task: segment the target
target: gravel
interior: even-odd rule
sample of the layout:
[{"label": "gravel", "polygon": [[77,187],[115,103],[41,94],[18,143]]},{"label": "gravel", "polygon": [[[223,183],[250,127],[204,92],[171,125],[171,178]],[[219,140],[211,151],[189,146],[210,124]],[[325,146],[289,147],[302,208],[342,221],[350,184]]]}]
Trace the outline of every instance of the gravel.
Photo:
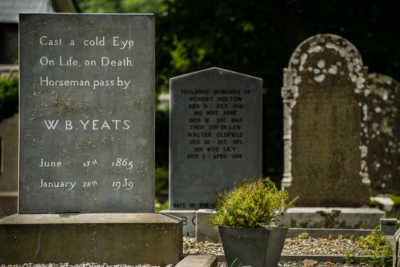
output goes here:
[{"label": "gravel", "polygon": [[[350,252],[354,256],[362,256],[366,255],[362,250],[362,248],[357,245],[357,243],[349,239],[341,238],[336,239],[330,238],[314,238],[310,237],[305,239],[297,238],[286,238],[282,254],[283,256],[292,255],[298,256],[305,255],[344,256],[345,252]],[[201,254],[209,254],[219,256],[223,256],[224,254],[223,248],[221,243],[203,242],[197,242],[194,238],[184,237],[183,251],[184,255]],[[350,267],[355,266],[373,266],[365,263],[346,264],[327,261],[321,262],[311,259],[306,259],[299,261],[294,261],[280,262],[279,266],[284,267],[304,266],[312,267],[327,266],[331,267],[342,266]],[[226,267],[226,264],[219,264],[219,267]]]},{"label": "gravel", "polygon": [[[282,254],[283,256],[288,255],[294,255],[298,256],[305,255],[319,255],[342,256],[347,252],[349,252],[354,256],[364,256],[366,255],[358,245],[352,240],[344,238],[314,238],[310,237],[302,239],[297,237],[298,238],[286,238]],[[195,238],[185,237],[183,239],[183,251],[184,255],[209,254],[219,256],[224,256],[223,248],[221,243],[203,242],[197,242]],[[331,267],[342,266],[350,267],[355,266],[373,266],[364,263],[350,264],[336,263],[327,261],[321,262],[311,259],[306,259],[299,261],[280,262],[279,267],[290,267],[299,266],[312,267],[327,266]],[[64,263],[58,264],[37,264],[27,263],[29,264],[17,265],[10,265],[0,264],[0,267],[84,267],[98,267],[103,266],[126,267],[152,267],[152,265],[112,265],[91,263],[73,264]],[[219,264],[219,267],[226,267],[226,264]],[[173,267],[171,265],[166,267]]]},{"label": "gravel", "polygon": [[284,255],[343,255],[347,252],[354,256],[363,256],[367,255],[359,245],[351,240],[342,238],[338,239],[316,238],[312,238],[310,237],[306,239],[294,238],[286,238],[285,243],[282,253]]},{"label": "gravel", "polygon": [[[366,255],[356,243],[349,239],[341,238],[337,239],[317,238],[310,237],[306,239],[294,238],[286,238],[283,250],[281,255],[337,255],[335,256],[343,255],[347,252],[349,252],[354,256],[361,256]],[[183,251],[184,255],[195,254],[210,254],[218,256],[223,256],[224,254],[221,243],[203,242],[196,242],[195,238],[184,237]]]}]

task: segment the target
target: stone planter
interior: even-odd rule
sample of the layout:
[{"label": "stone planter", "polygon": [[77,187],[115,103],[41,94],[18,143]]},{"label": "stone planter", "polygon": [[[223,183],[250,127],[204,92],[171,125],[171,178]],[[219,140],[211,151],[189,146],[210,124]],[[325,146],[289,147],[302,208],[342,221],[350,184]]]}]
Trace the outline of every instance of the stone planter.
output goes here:
[{"label": "stone planter", "polygon": [[222,241],[227,263],[227,266],[237,266],[250,265],[253,267],[276,267],[278,264],[288,228],[284,227],[269,227],[267,226],[255,228],[235,227],[229,227],[219,226],[219,230]]}]

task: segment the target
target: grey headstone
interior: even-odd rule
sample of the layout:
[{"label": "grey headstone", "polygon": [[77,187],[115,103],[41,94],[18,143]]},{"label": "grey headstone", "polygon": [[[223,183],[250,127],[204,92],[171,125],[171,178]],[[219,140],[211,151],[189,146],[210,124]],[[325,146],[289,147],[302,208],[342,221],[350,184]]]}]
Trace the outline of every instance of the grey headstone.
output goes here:
[{"label": "grey headstone", "polygon": [[365,153],[366,147],[362,145],[360,136],[362,111],[359,94],[364,90],[367,77],[360,55],[355,47],[348,41],[339,36],[328,34],[312,36],[299,45],[294,52],[285,71],[282,92],[284,107],[284,154],[285,152],[283,187],[288,189],[290,197],[300,196],[295,205],[302,206],[360,206],[369,203],[368,185],[370,182],[367,169],[361,165],[361,156]]},{"label": "grey headstone", "polygon": [[374,73],[370,73],[368,77],[366,90],[363,91],[362,97],[363,107],[367,115],[362,117],[362,141],[367,148],[367,152],[362,159],[363,163],[368,169],[369,176],[371,179],[371,186],[374,193],[393,193],[400,192],[400,122],[400,83],[391,77],[382,74]]},{"label": "grey headstone", "polygon": [[175,77],[170,80],[171,103],[170,130],[170,188],[169,197],[170,209],[194,209],[214,207],[217,194],[224,190],[232,190],[235,181],[240,181],[246,178],[260,177],[262,170],[262,80],[259,78],[231,71],[213,67],[211,68]]},{"label": "grey headstone", "polygon": [[154,70],[155,66],[154,43],[154,16],[149,14],[136,15],[34,14],[21,14],[20,19],[20,193],[19,211],[23,213],[101,212],[128,212],[153,211],[154,201]]}]

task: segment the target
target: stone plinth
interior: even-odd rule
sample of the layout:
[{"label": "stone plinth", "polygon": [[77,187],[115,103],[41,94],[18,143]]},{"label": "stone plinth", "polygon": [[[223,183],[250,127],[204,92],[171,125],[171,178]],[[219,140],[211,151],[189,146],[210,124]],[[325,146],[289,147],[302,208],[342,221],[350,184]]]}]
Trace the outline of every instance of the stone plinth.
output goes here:
[{"label": "stone plinth", "polygon": [[221,242],[221,240],[220,235],[218,230],[218,226],[210,224],[210,220],[211,218],[216,215],[216,211],[212,209],[201,209],[197,211],[196,216],[196,240],[199,242],[209,241],[210,242]]},{"label": "stone plinth", "polygon": [[398,229],[395,234],[394,234],[392,239],[390,239],[391,244],[393,251],[393,266],[396,267],[400,267],[400,251],[399,247],[400,243],[400,229]]},{"label": "stone plinth", "polygon": [[17,213],[18,199],[18,192],[0,192],[0,218],[13,214]]},{"label": "stone plinth", "polygon": [[217,265],[217,260],[216,256],[212,255],[191,255],[187,256],[181,261],[175,266],[177,267],[216,267]]},{"label": "stone plinth", "polygon": [[384,212],[375,208],[338,208],[308,207],[306,208],[302,207],[288,208],[282,219],[282,222],[289,227],[316,228],[349,228],[347,229],[362,228],[372,229],[381,223],[379,219],[384,217]]},{"label": "stone plinth", "polygon": [[35,263],[62,262],[76,263],[91,262],[113,264],[144,264],[159,265],[176,264],[182,258],[182,225],[180,221],[160,214],[148,213],[123,214],[119,213],[111,214],[97,214],[57,215],[54,214],[16,215],[9,216],[0,220],[0,244],[2,244],[0,251],[0,263],[17,264],[30,262]]},{"label": "stone plinth", "polygon": [[196,216],[196,210],[163,210],[159,212],[166,215],[170,215],[178,217],[182,220],[183,230],[183,235],[186,236],[191,237],[195,237]]}]

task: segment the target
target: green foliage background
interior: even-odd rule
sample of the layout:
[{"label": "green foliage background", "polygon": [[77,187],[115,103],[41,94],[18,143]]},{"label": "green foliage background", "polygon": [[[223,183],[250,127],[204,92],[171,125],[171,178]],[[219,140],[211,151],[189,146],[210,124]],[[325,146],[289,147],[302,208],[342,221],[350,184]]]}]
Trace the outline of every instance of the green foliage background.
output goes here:
[{"label": "green foliage background", "polygon": [[18,75],[15,73],[11,73],[6,75],[0,76],[0,121],[12,115],[18,111]]},{"label": "green foliage background", "polygon": [[[352,42],[359,50],[370,72],[380,72],[399,80],[398,73],[400,66],[400,36],[397,32],[400,17],[393,3],[385,1],[347,1],[337,0],[333,1],[299,0],[226,0],[222,1],[208,0],[197,1],[189,0],[76,0],[83,13],[105,13],[109,12],[120,13],[153,12],[156,16],[156,85],[157,93],[168,91],[168,82],[171,77],[185,73],[215,66],[249,74],[263,78],[264,83],[263,166],[263,175],[268,176],[279,185],[283,167],[283,123],[280,90],[283,70],[287,65],[292,52],[300,42],[315,34],[324,33],[331,33],[340,35]],[[157,113],[156,143],[157,147],[156,162],[158,168],[168,168],[168,113]]]}]

